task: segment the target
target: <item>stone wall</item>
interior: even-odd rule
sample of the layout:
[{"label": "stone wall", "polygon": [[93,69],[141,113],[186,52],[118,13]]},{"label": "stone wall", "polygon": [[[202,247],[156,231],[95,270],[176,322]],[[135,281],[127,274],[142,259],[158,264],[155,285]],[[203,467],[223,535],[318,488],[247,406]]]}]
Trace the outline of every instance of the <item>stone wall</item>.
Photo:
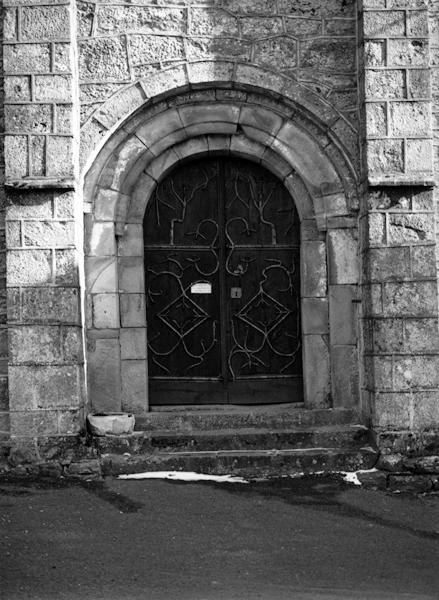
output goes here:
[{"label": "stone wall", "polygon": [[[160,86],[152,82],[152,76],[177,66],[184,66],[188,80],[195,79],[198,70],[201,75],[207,62],[218,81],[230,81],[230,69],[246,70],[245,65],[256,65],[268,71],[263,81],[253,82],[269,88],[282,79],[283,85],[293,87],[297,81],[344,117],[336,126],[355,163],[358,158],[357,130],[358,124],[357,68],[357,39],[356,4],[354,0],[282,0],[276,3],[271,0],[246,1],[236,0],[209,0],[201,3],[188,0],[172,2],[142,1],[135,4],[78,2],[79,61],[81,116],[83,126],[82,153],[83,165],[109,129],[148,99],[160,93]],[[175,88],[181,86],[180,77],[175,77]]]},{"label": "stone wall", "polygon": [[432,93],[429,64],[430,56],[427,6],[421,1],[392,0],[388,1],[365,0],[363,4],[362,29],[364,37],[364,68],[365,158],[369,187],[362,204],[363,260],[363,308],[365,343],[365,392],[370,398],[371,423],[384,440],[390,433],[399,439],[439,426],[439,356],[435,217],[432,119]]},{"label": "stone wall", "polygon": [[[4,33],[3,66],[4,70],[6,225],[6,265],[9,372],[9,398],[10,428],[13,442],[47,437],[76,435],[83,427],[83,358],[79,276],[82,219],[75,189],[78,167],[76,113],[77,109],[76,70],[73,14],[69,2],[52,2],[48,4],[7,0],[3,14]],[[30,451],[39,454],[35,443]]]}]

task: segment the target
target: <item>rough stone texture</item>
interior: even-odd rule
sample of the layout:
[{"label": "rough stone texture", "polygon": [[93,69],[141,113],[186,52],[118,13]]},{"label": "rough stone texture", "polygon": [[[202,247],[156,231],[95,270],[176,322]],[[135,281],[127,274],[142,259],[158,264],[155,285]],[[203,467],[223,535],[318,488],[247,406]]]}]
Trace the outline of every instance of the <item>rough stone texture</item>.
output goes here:
[{"label": "rough stone texture", "polygon": [[365,54],[364,87],[365,94],[367,154],[366,163],[370,181],[375,184],[394,181],[401,182],[417,179],[432,179],[432,128],[429,71],[420,67],[427,67],[429,58],[428,19],[427,6],[415,13],[400,10],[406,7],[396,3],[386,7],[364,6],[363,29]]}]

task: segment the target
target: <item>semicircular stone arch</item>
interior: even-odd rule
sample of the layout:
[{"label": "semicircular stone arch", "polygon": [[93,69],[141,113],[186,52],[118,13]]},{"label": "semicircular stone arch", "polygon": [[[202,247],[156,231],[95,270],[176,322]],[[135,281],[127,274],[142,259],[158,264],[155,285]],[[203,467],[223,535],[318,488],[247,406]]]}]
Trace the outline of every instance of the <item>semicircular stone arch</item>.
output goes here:
[{"label": "semicircular stone arch", "polygon": [[[89,394],[95,410],[126,410],[138,413],[148,409],[147,353],[142,222],[149,199],[158,183],[174,168],[187,159],[209,155],[239,156],[261,164],[277,176],[288,189],[296,204],[301,222],[302,258],[302,307],[305,402],[308,407],[342,404],[340,386],[331,375],[348,356],[354,372],[357,364],[355,322],[351,323],[346,343],[338,344],[335,335],[332,352],[329,322],[331,292],[346,304],[353,296],[358,277],[356,238],[357,179],[355,170],[335,132],[315,117],[310,118],[308,109],[256,89],[228,89],[199,84],[199,89],[176,94],[143,105],[119,126],[101,150],[86,175],[84,192],[86,217],[85,238],[86,301],[88,333]],[[348,274],[333,270],[349,261]]]}]

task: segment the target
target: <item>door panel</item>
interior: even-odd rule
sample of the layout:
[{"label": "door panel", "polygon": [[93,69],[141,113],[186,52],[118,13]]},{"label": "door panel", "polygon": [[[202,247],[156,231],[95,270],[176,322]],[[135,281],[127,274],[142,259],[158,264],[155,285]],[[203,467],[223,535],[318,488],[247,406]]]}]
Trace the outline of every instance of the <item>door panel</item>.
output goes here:
[{"label": "door panel", "polygon": [[152,404],[243,403],[293,402],[302,400],[302,379],[300,325],[299,222],[294,203],[280,182],[261,167],[241,160],[208,158],[179,167],[159,185],[146,214],[144,224],[150,394]]}]

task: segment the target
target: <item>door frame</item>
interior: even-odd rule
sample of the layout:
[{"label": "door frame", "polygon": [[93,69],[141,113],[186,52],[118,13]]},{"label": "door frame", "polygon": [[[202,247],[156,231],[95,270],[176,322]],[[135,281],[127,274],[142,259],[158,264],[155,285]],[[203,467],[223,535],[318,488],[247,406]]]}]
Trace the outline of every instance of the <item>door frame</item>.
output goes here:
[{"label": "door frame", "polygon": [[[142,220],[149,199],[157,183],[172,168],[187,157],[221,154],[243,157],[265,166],[281,180],[295,201],[301,222],[302,322],[305,406],[309,408],[356,406],[359,395],[358,322],[357,306],[359,273],[358,269],[357,220],[354,208],[356,185],[349,162],[345,161],[339,147],[328,134],[327,126],[319,129],[317,121],[310,121],[298,107],[295,113],[279,99],[274,109],[272,100],[255,88],[251,93],[256,103],[248,104],[238,89],[229,91],[226,102],[211,101],[212,87],[206,90],[206,100],[202,101],[204,90],[200,84],[196,103],[189,97],[179,104],[148,105],[116,132],[103,149],[87,175],[85,189],[85,311],[86,315],[88,392],[93,410],[122,410],[138,413],[148,412],[145,301],[143,275]],[[148,138],[148,146],[140,140]]]}]

